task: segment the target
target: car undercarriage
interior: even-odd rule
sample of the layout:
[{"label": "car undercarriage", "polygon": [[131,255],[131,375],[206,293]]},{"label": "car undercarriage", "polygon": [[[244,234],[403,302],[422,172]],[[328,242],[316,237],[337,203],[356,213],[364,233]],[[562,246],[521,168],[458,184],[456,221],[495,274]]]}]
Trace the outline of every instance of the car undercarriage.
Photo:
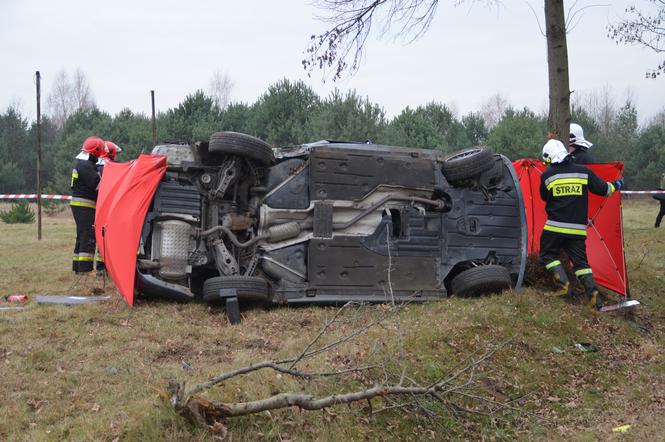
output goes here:
[{"label": "car undercarriage", "polygon": [[223,301],[224,290],[233,290],[240,302],[309,303],[375,302],[438,299],[451,294],[474,295],[521,286],[526,258],[526,225],[519,183],[509,160],[484,148],[474,148],[450,156],[438,151],[355,143],[323,141],[278,150],[252,136],[231,132],[218,132],[209,141],[188,145],[157,145],[152,153],[167,156],[167,172],[159,184],[143,226],[138,261],[138,287],[145,295],[184,301],[199,299],[213,303]]}]

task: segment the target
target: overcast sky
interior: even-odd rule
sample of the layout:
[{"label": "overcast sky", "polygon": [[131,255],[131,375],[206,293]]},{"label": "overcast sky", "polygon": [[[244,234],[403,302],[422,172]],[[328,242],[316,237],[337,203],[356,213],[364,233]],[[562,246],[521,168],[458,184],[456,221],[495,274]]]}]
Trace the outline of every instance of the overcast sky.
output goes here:
[{"label": "overcast sky", "polygon": [[[390,117],[404,108],[438,100],[451,106],[461,114],[480,109],[483,103],[499,92],[516,108],[527,106],[538,113],[546,110],[547,86],[546,43],[527,1],[505,1],[498,9],[463,6],[454,9],[452,0],[442,1],[428,34],[411,44],[388,37],[369,39],[365,61],[355,76],[333,83],[316,70],[309,79],[301,64],[310,35],[323,31],[325,25],[315,18],[323,13],[306,0],[128,1],[73,1],[0,0],[0,110],[18,102],[31,119],[35,112],[34,71],[41,70],[43,95],[42,106],[59,69],[72,73],[79,66],[87,76],[98,107],[113,114],[125,107],[148,114],[150,110],[149,90],[155,89],[157,111],[176,106],[187,94],[207,87],[215,70],[226,72],[233,82],[232,101],[254,102],[271,84],[283,78],[303,80],[323,97],[334,87],[353,90],[384,107]],[[618,46],[606,37],[606,25],[620,17],[629,1],[607,1],[611,5],[587,8],[578,25],[568,36],[571,88],[577,94],[609,89],[621,104],[630,93],[643,122],[665,107],[665,78],[646,80],[643,73],[659,63],[657,55],[639,47]],[[542,0],[530,2],[543,24]],[[601,3],[579,0],[578,7]]]}]

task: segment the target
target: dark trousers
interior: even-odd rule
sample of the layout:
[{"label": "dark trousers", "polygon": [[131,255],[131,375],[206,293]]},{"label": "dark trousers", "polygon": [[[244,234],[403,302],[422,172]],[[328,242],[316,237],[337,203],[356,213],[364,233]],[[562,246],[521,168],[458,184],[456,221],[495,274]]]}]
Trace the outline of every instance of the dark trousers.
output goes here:
[{"label": "dark trousers", "polygon": [[547,231],[542,232],[540,246],[540,257],[545,265],[559,259],[559,253],[563,250],[569,258],[573,265],[573,271],[577,273],[579,270],[590,269],[588,262],[586,250],[586,237],[574,237],[571,235],[563,235]]},{"label": "dark trousers", "polygon": [[95,234],[94,229],[95,209],[86,207],[75,206],[71,206],[72,211],[76,226],[76,241],[74,250],[72,270],[76,272],[89,272],[93,270],[93,266],[95,251]]},{"label": "dark trousers", "polygon": [[664,215],[665,217],[665,199],[661,199],[660,198],[656,199],[660,202],[660,209],[655,222],[655,227],[660,227],[661,221],[663,217]]}]

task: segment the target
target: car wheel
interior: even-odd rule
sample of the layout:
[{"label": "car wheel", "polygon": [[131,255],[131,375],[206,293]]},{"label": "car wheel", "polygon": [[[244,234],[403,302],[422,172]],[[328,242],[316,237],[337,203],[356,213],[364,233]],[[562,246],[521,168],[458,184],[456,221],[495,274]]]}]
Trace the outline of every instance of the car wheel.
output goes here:
[{"label": "car wheel", "polygon": [[453,155],[445,160],[442,167],[443,174],[448,181],[453,183],[470,179],[475,178],[484,172],[492,168],[495,162],[493,154],[489,149],[483,148],[469,149]]},{"label": "car wheel", "polygon": [[257,277],[235,276],[220,276],[211,278],[205,281],[203,285],[203,298],[205,302],[212,303],[217,303],[224,302],[225,298],[220,297],[220,289],[235,289],[239,302],[267,302],[269,292],[267,283],[264,279]]},{"label": "car wheel", "polygon": [[508,269],[499,265],[483,265],[465,270],[454,277],[451,283],[452,294],[459,296],[476,296],[489,293],[496,293],[511,287],[511,278]]},{"label": "car wheel", "polygon": [[258,138],[248,135],[240,133],[227,131],[214,133],[210,138],[208,149],[210,153],[229,155],[236,155],[254,160],[260,165],[265,166],[271,164],[274,160],[273,150],[271,146]]}]

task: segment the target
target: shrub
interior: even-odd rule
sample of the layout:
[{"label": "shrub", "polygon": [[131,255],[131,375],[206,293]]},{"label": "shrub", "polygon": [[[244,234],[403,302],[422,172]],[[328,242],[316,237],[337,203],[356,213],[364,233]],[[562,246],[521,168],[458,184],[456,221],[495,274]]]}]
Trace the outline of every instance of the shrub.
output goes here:
[{"label": "shrub", "polygon": [[48,216],[54,216],[60,213],[66,209],[68,205],[61,201],[57,201],[45,199],[42,199],[42,206],[44,213]]},{"label": "shrub", "polygon": [[8,224],[22,223],[27,224],[34,223],[35,219],[35,215],[32,209],[31,209],[27,200],[20,200],[13,204],[10,210],[6,211],[0,211],[0,219],[4,222]]}]

